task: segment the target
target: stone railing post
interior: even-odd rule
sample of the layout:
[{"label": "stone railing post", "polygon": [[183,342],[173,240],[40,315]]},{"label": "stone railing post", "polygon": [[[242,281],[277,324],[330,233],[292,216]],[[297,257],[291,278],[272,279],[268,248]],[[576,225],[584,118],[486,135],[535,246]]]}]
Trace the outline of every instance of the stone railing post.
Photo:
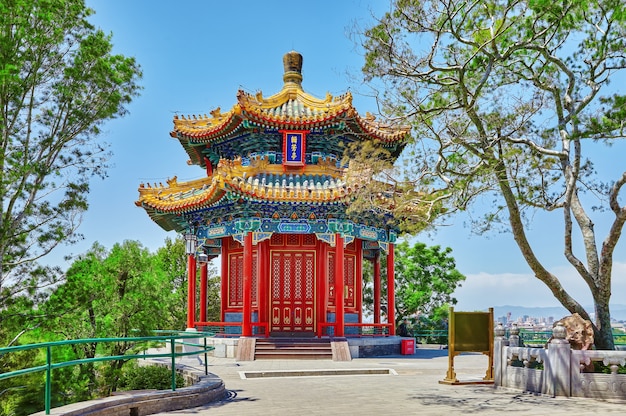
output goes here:
[{"label": "stone railing post", "polygon": [[544,385],[545,392],[541,392],[553,396],[560,396],[571,397],[571,348],[569,343],[566,339],[566,329],[559,321],[553,329],[553,337],[548,345],[545,375],[546,375],[546,382]]},{"label": "stone railing post", "polygon": [[494,378],[494,385],[497,387],[502,387],[502,384],[507,362],[505,348],[510,344],[505,335],[505,329],[502,323],[498,323],[494,330]]},{"label": "stone railing post", "polygon": [[509,342],[509,346],[514,347],[519,347],[520,345],[520,339],[519,335],[520,331],[518,326],[516,324],[512,324],[509,333],[510,331]]}]

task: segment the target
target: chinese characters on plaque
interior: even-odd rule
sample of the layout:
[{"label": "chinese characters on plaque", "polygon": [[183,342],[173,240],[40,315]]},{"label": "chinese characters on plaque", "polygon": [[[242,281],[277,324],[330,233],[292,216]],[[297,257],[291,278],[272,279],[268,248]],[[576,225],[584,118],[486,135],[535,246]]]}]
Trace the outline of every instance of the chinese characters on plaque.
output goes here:
[{"label": "chinese characters on plaque", "polygon": [[306,131],[282,131],[283,135],[283,165],[288,166],[305,166],[306,139]]}]

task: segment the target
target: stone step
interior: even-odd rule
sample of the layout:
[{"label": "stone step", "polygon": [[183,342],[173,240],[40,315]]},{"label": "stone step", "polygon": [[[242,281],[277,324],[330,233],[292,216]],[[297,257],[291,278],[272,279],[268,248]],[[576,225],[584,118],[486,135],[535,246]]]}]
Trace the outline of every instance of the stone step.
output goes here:
[{"label": "stone step", "polygon": [[255,350],[255,359],[333,359],[333,353],[330,341],[322,339],[317,340],[313,339],[257,339]]},{"label": "stone step", "polygon": [[330,344],[326,345],[314,344],[279,344],[281,345],[273,344],[263,344],[257,342],[256,347],[257,350],[261,349],[270,350],[270,349],[283,350],[295,349],[299,350],[322,349],[326,349],[330,350],[331,348]]},{"label": "stone step", "polygon": [[255,352],[255,360],[270,359],[285,359],[308,360],[333,360],[332,351],[326,352],[308,352],[286,351],[264,351],[260,352]]}]

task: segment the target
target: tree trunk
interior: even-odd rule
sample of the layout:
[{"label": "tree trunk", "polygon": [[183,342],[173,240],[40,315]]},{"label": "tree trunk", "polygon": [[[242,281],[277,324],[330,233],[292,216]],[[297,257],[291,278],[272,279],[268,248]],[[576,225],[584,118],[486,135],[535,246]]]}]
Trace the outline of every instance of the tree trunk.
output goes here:
[{"label": "tree trunk", "polygon": [[615,348],[611,325],[611,321],[609,309],[609,299],[605,299],[601,296],[594,297],[595,314],[594,337],[594,342],[596,349],[603,350],[614,350]]},{"label": "tree trunk", "polygon": [[516,202],[503,169],[500,169],[498,178],[501,190],[507,204],[511,229],[515,240],[524,258],[537,277],[551,290],[557,300],[571,313],[579,313],[583,318],[591,321],[594,331],[594,344],[597,349],[606,350],[614,350],[614,343],[610,321],[609,303],[610,297],[610,289],[607,296],[603,290],[593,290],[595,310],[595,319],[592,321],[586,310],[567,293],[557,278],[547,271],[535,256],[527,240],[524,228]]}]

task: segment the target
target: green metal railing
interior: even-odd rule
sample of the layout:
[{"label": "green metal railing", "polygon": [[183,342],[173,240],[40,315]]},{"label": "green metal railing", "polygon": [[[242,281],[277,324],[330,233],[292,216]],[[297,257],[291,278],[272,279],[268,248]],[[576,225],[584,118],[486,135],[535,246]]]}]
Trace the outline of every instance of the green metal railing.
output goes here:
[{"label": "green metal railing", "polygon": [[520,329],[519,335],[520,339],[520,345],[536,345],[538,344],[545,345],[549,340],[552,336],[552,331],[532,331]]},{"label": "green metal railing", "polygon": [[614,343],[617,347],[617,345],[622,346],[626,346],[626,333],[613,333]]},{"label": "green metal railing", "polygon": [[[552,331],[530,331],[521,329],[519,335],[521,340],[525,344],[544,344],[548,342],[552,335]],[[622,333],[613,333],[614,345],[626,345],[626,334]]]},{"label": "green metal railing", "polygon": [[[412,336],[416,338],[418,343],[423,343],[448,344],[448,330],[418,330],[412,332]],[[552,335],[552,331],[531,331],[523,329],[520,329],[519,337],[523,345],[546,344]],[[619,346],[626,346],[626,334],[622,333],[613,333],[614,345]],[[507,330],[506,337],[510,336]]]},{"label": "green metal railing", "polygon": [[[552,336],[552,331],[532,331],[521,329],[519,334],[520,340],[523,344],[521,345],[546,344]],[[617,346],[621,346],[626,345],[626,334],[622,333],[613,333],[614,344]],[[507,331],[507,336],[509,335]]]},{"label": "green metal railing", "polygon": [[412,336],[416,338],[417,342],[423,344],[437,344],[448,345],[448,337],[449,333],[447,329],[443,330],[420,330],[412,331]]},{"label": "green metal railing", "polygon": [[[206,332],[187,332],[165,331],[155,331],[155,333],[168,333],[168,335],[147,336],[143,337],[109,338],[98,338],[69,340],[0,348],[0,359],[6,354],[21,351],[45,349],[46,357],[46,364],[0,374],[0,380],[11,378],[42,371],[46,371],[45,384],[45,414],[50,415],[51,403],[52,370],[65,367],[95,362],[153,358],[171,358],[171,385],[172,391],[176,391],[176,358],[204,353],[205,375],[208,371],[206,353],[215,348],[206,344],[206,337],[211,337],[214,333]],[[111,342],[162,343],[169,343],[170,349],[168,353],[149,353],[145,350],[138,354],[104,356],[53,363],[52,354],[53,348],[63,347],[69,345],[92,343],[109,343]],[[176,345],[183,345],[197,347],[198,351],[176,352]],[[187,339],[196,339],[203,338],[205,343],[199,344],[181,341]]]}]

